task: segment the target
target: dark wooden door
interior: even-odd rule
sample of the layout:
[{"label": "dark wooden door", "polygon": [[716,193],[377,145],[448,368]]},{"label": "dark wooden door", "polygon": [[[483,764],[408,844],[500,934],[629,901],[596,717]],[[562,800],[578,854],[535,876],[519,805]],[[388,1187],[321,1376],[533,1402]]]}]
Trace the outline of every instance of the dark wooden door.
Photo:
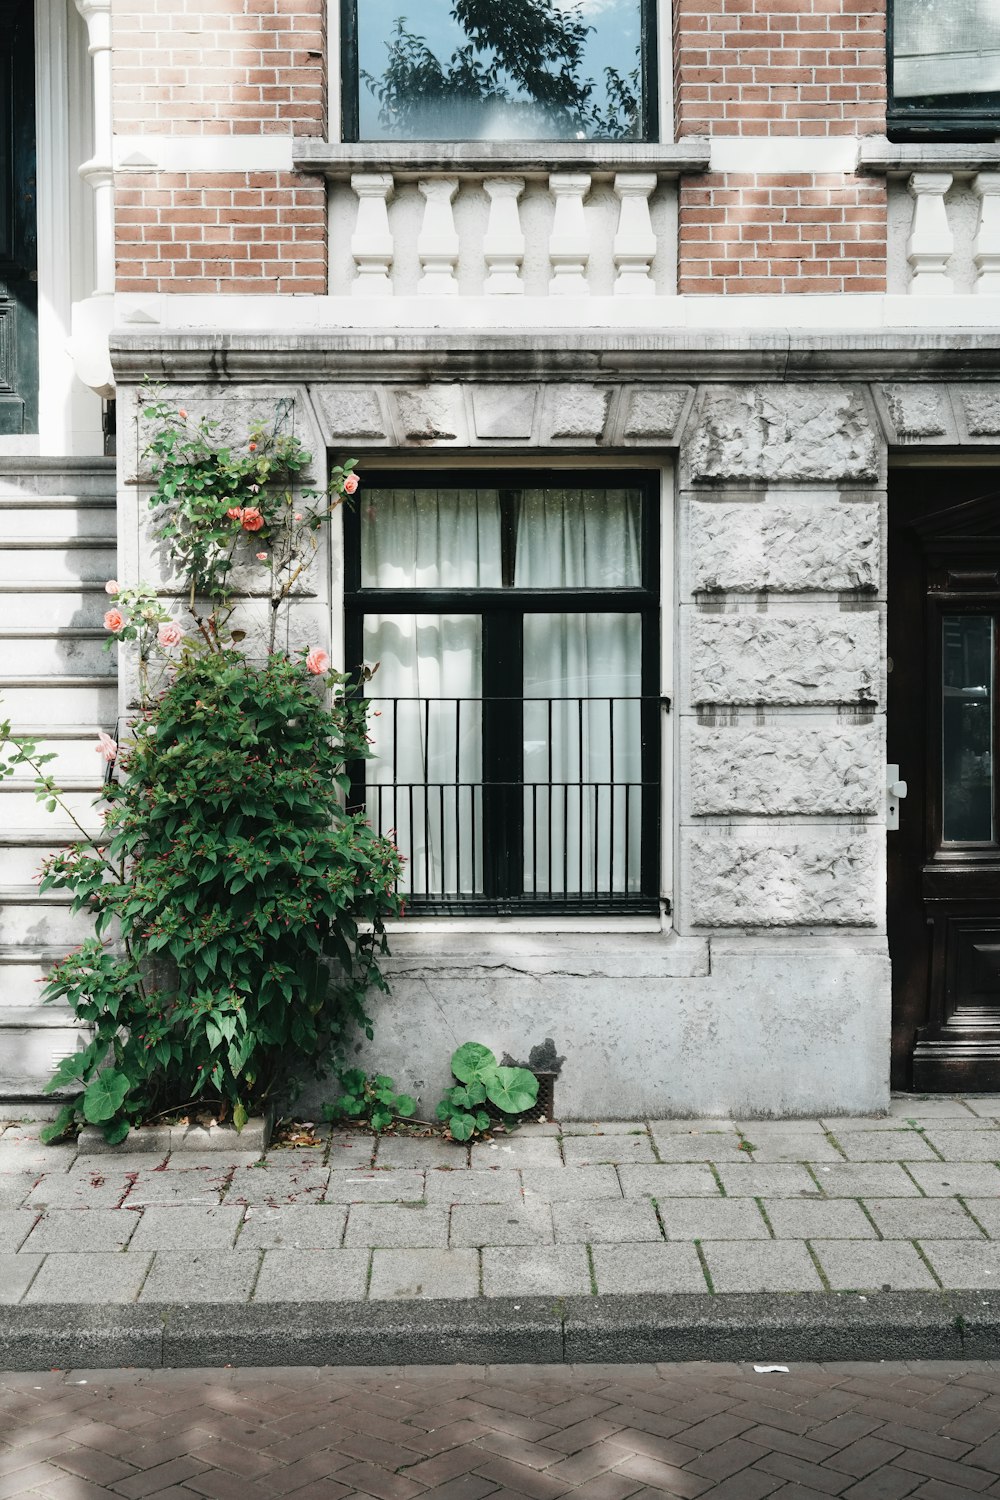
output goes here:
[{"label": "dark wooden door", "polygon": [[888,597],[889,637],[888,756],[909,788],[900,806],[900,829],[888,833],[888,920],[893,979],[893,1086],[921,1090],[1000,1090],[1000,680],[1000,469],[964,473],[900,471],[891,489]]},{"label": "dark wooden door", "polygon": [[0,0],[0,434],[36,432],[38,420],[37,268],[36,229],[34,66],[33,0]]}]

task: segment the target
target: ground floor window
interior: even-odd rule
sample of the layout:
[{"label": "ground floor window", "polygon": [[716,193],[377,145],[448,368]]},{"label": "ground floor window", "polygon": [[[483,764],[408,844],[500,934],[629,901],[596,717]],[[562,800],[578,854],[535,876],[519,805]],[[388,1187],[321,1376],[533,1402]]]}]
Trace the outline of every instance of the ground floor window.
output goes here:
[{"label": "ground floor window", "polygon": [[407,863],[403,890],[412,907],[429,912],[513,912],[526,907],[551,913],[657,911],[659,830],[658,493],[647,474],[616,474],[612,484],[588,473],[497,471],[425,475],[368,472],[361,502],[346,518],[348,655],[371,702],[372,760],[356,771],[354,797],[383,832],[393,828]]}]

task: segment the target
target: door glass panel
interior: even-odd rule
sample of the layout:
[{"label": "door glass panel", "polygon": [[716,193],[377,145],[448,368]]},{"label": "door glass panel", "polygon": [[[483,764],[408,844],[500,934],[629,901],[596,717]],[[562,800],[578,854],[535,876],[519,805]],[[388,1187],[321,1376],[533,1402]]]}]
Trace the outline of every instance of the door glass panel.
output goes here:
[{"label": "door glass panel", "polygon": [[993,769],[994,621],[988,616],[956,615],[943,618],[942,661],[942,838],[944,842],[985,843],[993,841]]}]

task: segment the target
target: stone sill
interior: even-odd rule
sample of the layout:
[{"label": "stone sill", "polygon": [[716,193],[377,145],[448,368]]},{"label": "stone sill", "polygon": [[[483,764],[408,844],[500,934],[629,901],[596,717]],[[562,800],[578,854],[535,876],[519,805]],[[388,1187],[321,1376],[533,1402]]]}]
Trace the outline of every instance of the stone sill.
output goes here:
[{"label": "stone sill", "polygon": [[1000,143],[922,142],[892,143],[885,137],[868,137],[860,142],[857,165],[858,174],[897,176],[907,176],[920,171],[935,171],[970,174],[1000,170]]},{"label": "stone sill", "polygon": [[346,180],[354,173],[390,172],[398,178],[416,178],[432,174],[545,176],[552,172],[582,171],[606,178],[618,171],[650,171],[664,177],[708,171],[710,162],[710,144],[707,138],[690,137],[681,142],[671,144],[519,142],[388,142],[336,144],[306,137],[293,140],[293,163],[297,170]]},{"label": "stone sill", "polygon": [[388,976],[453,973],[494,975],[501,970],[510,975],[568,975],[581,978],[608,978],[615,979],[704,977],[710,972],[708,939],[698,937],[682,937],[675,933],[656,934],[629,932],[584,935],[580,933],[424,932],[393,932],[390,953],[381,965]]}]

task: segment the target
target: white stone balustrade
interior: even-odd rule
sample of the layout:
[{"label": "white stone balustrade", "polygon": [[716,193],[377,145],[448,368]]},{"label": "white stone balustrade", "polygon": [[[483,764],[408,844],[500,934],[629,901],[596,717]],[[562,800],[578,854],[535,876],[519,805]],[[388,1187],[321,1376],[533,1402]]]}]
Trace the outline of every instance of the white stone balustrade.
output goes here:
[{"label": "white stone balustrade", "polygon": [[484,253],[487,269],[484,291],[488,294],[511,295],[524,294],[524,284],[520,274],[525,250],[525,238],[521,228],[518,205],[525,188],[524,178],[497,177],[484,179],[483,188],[491,203],[484,244]]},{"label": "white stone balustrade", "polygon": [[618,272],[614,290],[617,295],[648,295],[655,292],[655,285],[650,274],[650,267],[656,252],[656,243],[649,211],[649,199],[656,186],[656,175],[651,173],[617,173],[614,180],[614,190],[620,201],[619,225],[614,241],[614,257]]},{"label": "white stone balustrade", "polygon": [[390,274],[393,258],[393,241],[388,218],[388,205],[394,186],[392,175],[387,173],[352,174],[351,186],[358,199],[358,212],[355,230],[351,240],[351,249],[357,270],[356,294],[364,296],[385,296],[393,294]]},{"label": "white stone balustrade", "polygon": [[425,200],[423,222],[417,244],[422,273],[418,289],[421,294],[456,295],[459,290],[455,272],[459,256],[459,241],[455,226],[452,204],[458,190],[458,177],[423,178],[418,184],[419,191]]},{"label": "white stone balustrade", "polygon": [[914,212],[907,248],[907,258],[912,269],[911,292],[916,293],[947,293],[955,289],[947,268],[954,246],[954,238],[949,223],[944,200],[953,182],[952,174],[944,172],[916,172],[910,177],[908,190],[914,200]]},{"label": "white stone balustrade", "polygon": [[1000,172],[979,172],[972,180],[973,191],[980,201],[977,229],[973,256],[977,276],[975,290],[981,293],[1000,293]]}]

